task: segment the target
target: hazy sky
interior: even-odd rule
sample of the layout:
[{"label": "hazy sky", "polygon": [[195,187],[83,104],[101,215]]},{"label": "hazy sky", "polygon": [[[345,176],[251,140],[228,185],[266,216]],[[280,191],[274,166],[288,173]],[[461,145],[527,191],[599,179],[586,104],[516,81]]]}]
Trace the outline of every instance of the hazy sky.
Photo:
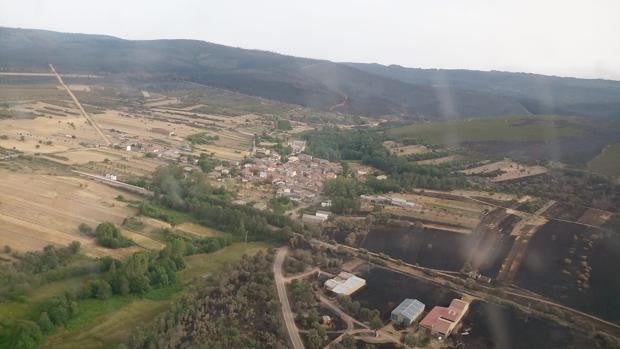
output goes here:
[{"label": "hazy sky", "polygon": [[149,1],[119,0],[0,0],[0,26],[44,29],[72,32],[107,34],[129,39],[190,38],[246,48],[253,48],[300,56],[341,61],[370,62],[429,68],[465,68],[470,69],[520,71],[569,76],[610,78],[620,80],[620,0],[426,0],[330,0],[228,0],[224,1],[200,0]]}]

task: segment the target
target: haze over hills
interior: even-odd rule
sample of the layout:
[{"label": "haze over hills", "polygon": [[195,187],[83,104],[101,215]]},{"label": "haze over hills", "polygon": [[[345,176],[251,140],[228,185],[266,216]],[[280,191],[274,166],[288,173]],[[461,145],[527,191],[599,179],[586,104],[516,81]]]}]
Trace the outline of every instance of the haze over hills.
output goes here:
[{"label": "haze over hills", "polygon": [[511,73],[439,70],[426,70],[353,63],[349,64],[287,56],[269,52],[236,48],[195,40],[164,40],[134,41],[99,35],[73,34],[27,29],[0,28],[0,67],[7,70],[43,70],[52,62],[60,72],[122,75],[134,82],[188,81],[323,110],[329,110],[375,117],[393,115],[411,118],[452,118],[553,113],[568,115],[603,116],[620,116],[620,82],[551,77],[539,75]]}]

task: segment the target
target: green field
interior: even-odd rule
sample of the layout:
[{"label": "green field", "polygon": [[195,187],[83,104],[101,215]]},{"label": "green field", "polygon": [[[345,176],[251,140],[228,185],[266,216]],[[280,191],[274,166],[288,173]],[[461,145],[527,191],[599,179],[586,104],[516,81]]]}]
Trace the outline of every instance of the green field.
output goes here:
[{"label": "green field", "polygon": [[588,168],[599,173],[610,176],[620,176],[620,143],[616,143],[605,148],[601,153],[588,163]]},{"label": "green field", "polygon": [[[115,348],[127,338],[135,328],[147,324],[164,311],[176,300],[183,296],[185,290],[206,276],[217,271],[227,264],[238,261],[245,254],[251,254],[267,249],[270,245],[263,243],[237,243],[213,253],[193,255],[186,258],[186,268],[179,272],[180,284],[164,288],[153,290],[142,297],[133,295],[123,296],[118,296],[105,300],[87,299],[79,301],[79,313],[68,322],[66,328],[57,331],[43,341],[41,348]],[[11,302],[0,304],[0,312],[6,320],[25,317],[34,313],[38,304],[44,300],[60,294],[68,289],[77,288],[84,282],[84,278],[76,278],[48,284],[28,294],[26,303]]]},{"label": "green field", "polygon": [[451,145],[463,142],[508,141],[542,141],[577,135],[579,131],[576,118],[564,117],[539,116],[535,117],[507,117],[491,119],[476,119],[460,121],[451,121],[420,123],[387,130],[388,137],[397,141],[404,138],[414,138],[422,143]]}]

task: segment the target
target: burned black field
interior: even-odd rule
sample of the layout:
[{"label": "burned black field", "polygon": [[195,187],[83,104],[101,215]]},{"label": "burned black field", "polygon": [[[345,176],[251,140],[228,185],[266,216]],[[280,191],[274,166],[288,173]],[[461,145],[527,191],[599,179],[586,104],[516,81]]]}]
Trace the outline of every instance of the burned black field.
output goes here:
[{"label": "burned black field", "polygon": [[503,306],[475,301],[470,306],[468,313],[463,321],[463,325],[460,332],[453,334],[454,343],[461,343],[457,348],[480,349],[523,349],[540,348],[553,349],[576,348],[597,348],[595,340],[580,333],[576,333],[570,329],[542,319],[536,318]]},{"label": "burned black field", "polygon": [[620,303],[617,296],[620,292],[620,283],[617,274],[620,263],[620,237],[616,234],[592,229],[576,224],[558,221],[551,221],[541,228],[530,241],[522,264],[516,276],[515,283],[520,286],[529,289],[558,302],[602,317],[620,324]]},{"label": "burned black field", "polygon": [[411,277],[376,266],[370,267],[366,265],[361,267],[358,271],[361,277],[367,280],[367,285],[352,297],[352,299],[361,303],[361,305],[372,309],[378,309],[381,313],[382,319],[387,320],[391,311],[405,298],[412,298],[417,299],[425,304],[427,310],[437,305],[446,306],[454,298],[460,298],[460,295],[439,286],[426,282],[411,278]]},{"label": "burned black field", "polygon": [[468,257],[469,235],[428,228],[416,232],[410,227],[374,225],[370,227],[369,231],[361,246],[370,251],[386,254],[409,263],[431,268],[454,271],[460,270]]}]

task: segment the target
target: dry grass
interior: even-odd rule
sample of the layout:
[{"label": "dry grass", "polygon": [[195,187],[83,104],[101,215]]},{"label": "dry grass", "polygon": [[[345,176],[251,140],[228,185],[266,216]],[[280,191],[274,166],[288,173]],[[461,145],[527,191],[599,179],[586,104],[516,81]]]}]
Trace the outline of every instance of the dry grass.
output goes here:
[{"label": "dry grass", "polygon": [[10,245],[14,250],[25,251],[40,249],[47,245],[65,245],[73,241],[79,241],[87,255],[95,256],[112,255],[118,257],[123,257],[135,251],[137,247],[115,250],[106,249],[96,245],[93,240],[80,234],[76,228],[81,222],[92,226],[105,221],[119,224],[128,216],[133,215],[135,210],[114,199],[119,193],[130,199],[136,199],[132,195],[98,183],[73,177],[69,177],[14,173],[0,170],[1,181],[0,182],[0,227],[0,245]]}]

